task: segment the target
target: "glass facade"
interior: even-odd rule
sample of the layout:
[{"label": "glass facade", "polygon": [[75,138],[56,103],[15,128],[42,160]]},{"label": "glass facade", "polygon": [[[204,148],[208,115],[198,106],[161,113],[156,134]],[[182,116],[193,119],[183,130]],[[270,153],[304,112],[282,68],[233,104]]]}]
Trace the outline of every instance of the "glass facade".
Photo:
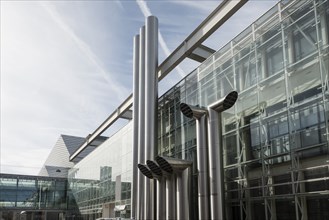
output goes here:
[{"label": "glass facade", "polygon": [[[223,148],[225,198],[227,219],[305,219],[328,219],[329,195],[329,126],[329,88],[328,84],[329,52],[328,38],[329,20],[329,0],[307,0],[303,1],[282,1],[270,10],[219,51],[209,58],[189,75],[159,99],[159,119],[158,154],[173,157],[196,161],[195,121],[186,118],[180,112],[179,106],[181,102],[193,105],[207,106],[233,90],[238,91],[239,97],[235,106],[222,114],[222,146],[217,146]],[[197,184],[197,172],[194,168],[194,185]]]},{"label": "glass facade", "polygon": [[[329,0],[304,0],[302,1],[283,1],[271,9],[225,46],[210,57],[196,69],[159,99],[158,118],[158,145],[156,151],[158,155],[193,160],[192,202],[194,206],[192,216],[198,216],[197,209],[196,129],[195,121],[184,117],[179,108],[181,102],[205,107],[220,99],[233,90],[238,91],[239,97],[234,107],[222,113],[221,146],[223,150],[224,171],[225,206],[227,219],[316,219],[329,219],[329,82],[329,46],[328,42],[329,18]],[[68,182],[60,179],[10,177],[1,175],[0,207],[3,214],[7,207],[13,207],[19,210],[38,209],[73,209],[77,204],[80,214],[73,219],[95,219],[99,217],[116,217],[129,218],[132,174],[132,122],[124,127],[78,163],[69,171]]]},{"label": "glass facade", "polygon": [[126,218],[130,217],[130,202],[131,192],[132,170],[132,123],[130,123],[115,134],[92,152],[72,168],[69,172],[68,180],[70,189],[71,189],[83,219],[95,219],[99,217],[119,217]]},{"label": "glass facade", "polygon": [[33,176],[20,176],[9,174],[0,174],[0,217],[5,220],[20,219],[20,216],[24,215],[24,219],[42,219],[47,216],[53,219],[60,219],[60,216],[64,216],[64,211],[68,217],[77,208],[71,193],[68,189],[67,178],[56,178]]}]

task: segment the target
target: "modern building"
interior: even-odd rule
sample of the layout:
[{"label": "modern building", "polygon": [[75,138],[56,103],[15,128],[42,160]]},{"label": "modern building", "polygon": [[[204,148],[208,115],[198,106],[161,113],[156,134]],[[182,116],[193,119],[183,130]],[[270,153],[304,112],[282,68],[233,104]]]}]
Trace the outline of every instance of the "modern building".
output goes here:
[{"label": "modern building", "polygon": [[[114,217],[144,219],[186,219],[267,219],[329,219],[329,30],[329,0],[293,0],[280,2],[217,52],[200,44],[246,1],[225,1],[157,68],[159,81],[183,59],[187,57],[202,61],[202,64],[158,99],[155,105],[143,105],[144,101],[151,102],[148,97],[136,94],[143,86],[134,89],[135,95],[127,98],[109,118],[84,141],[75,152],[70,152],[70,161],[77,161],[68,172],[68,184],[83,219],[95,219],[99,217]],[[135,37],[134,58],[134,71],[140,73],[143,58],[152,64],[150,57],[145,56],[141,39],[156,40],[156,28],[149,32],[148,25],[155,27],[156,19],[147,20],[146,31]],[[89,145],[120,117],[133,120],[111,137],[95,148]],[[214,112],[214,105],[234,93],[236,100],[221,113]],[[148,140],[141,144],[141,137],[155,136],[154,144]],[[147,112],[143,130],[141,112]],[[154,113],[156,118],[150,125],[147,121]],[[131,116],[132,102],[136,115]],[[148,126],[157,126],[149,133]],[[151,44],[145,40],[147,50]],[[219,126],[213,126],[215,122],[220,122]],[[185,111],[191,109],[190,115]]]}]

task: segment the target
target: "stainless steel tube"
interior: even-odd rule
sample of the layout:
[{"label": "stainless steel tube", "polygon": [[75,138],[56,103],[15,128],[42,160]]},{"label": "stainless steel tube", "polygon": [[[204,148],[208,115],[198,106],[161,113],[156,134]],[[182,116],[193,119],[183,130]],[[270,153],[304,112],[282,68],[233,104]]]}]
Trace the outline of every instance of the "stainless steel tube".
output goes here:
[{"label": "stainless steel tube", "polygon": [[198,120],[196,120],[197,150],[197,158],[198,180],[198,203],[199,219],[209,219],[210,215],[209,202],[209,183],[208,174],[209,176],[208,167],[208,150],[207,141],[206,120],[206,116],[204,115]]},{"label": "stainless steel tube", "polygon": [[175,175],[171,175],[166,178],[166,220],[172,220],[176,219],[176,198]]},{"label": "stainless steel tube", "polygon": [[211,215],[210,219],[216,219],[220,220],[224,219],[225,213],[224,215],[223,192],[224,194],[223,187],[224,183],[223,182],[223,168],[222,147],[220,143],[221,132],[219,128],[219,114],[216,110],[209,109],[208,130],[209,155],[209,168],[210,188],[210,215]]},{"label": "stainless steel tube", "polygon": [[220,100],[212,104],[208,108],[208,128],[209,160],[209,166],[210,188],[210,209],[211,219],[225,219],[224,193],[224,182],[223,155],[222,150],[223,148],[221,139],[222,135],[221,124],[221,112],[222,112],[232,107],[235,103],[239,94],[235,91],[233,91],[226,96]]},{"label": "stainless steel tube", "polygon": [[182,113],[187,117],[196,119],[196,137],[197,141],[196,145],[197,151],[197,159],[198,181],[198,207],[199,219],[209,219],[210,214],[209,203],[209,192],[208,169],[208,152],[207,137],[206,118],[207,110],[203,108],[192,106],[181,102],[180,108]]},{"label": "stainless steel tube", "polygon": [[[140,37],[139,60],[139,97],[139,107],[138,126],[139,124],[138,131],[138,138],[139,136],[138,145],[138,163],[143,164],[145,163],[145,26],[140,28]],[[144,186],[145,178],[142,173],[138,172],[138,189],[137,212],[137,219],[144,219]]]},{"label": "stainless steel tube", "polygon": [[167,218],[166,217],[166,186],[165,175],[162,171],[158,164],[157,165],[154,161],[148,160],[147,161],[147,165],[153,174],[153,175],[157,181],[156,183],[157,185],[156,189],[157,193],[156,200],[156,219],[160,219],[159,220]]},{"label": "stainless steel tube", "polygon": [[[145,115],[146,113],[145,122],[145,147],[146,145],[145,153],[146,159],[154,160],[154,149],[157,145],[157,118],[158,84],[157,70],[158,64],[158,19],[154,16],[150,16],[146,19],[145,42],[145,108]],[[154,184],[150,180],[146,180],[145,185],[145,219],[155,219],[154,206]]]},{"label": "stainless steel tube", "polygon": [[189,197],[190,189],[191,191],[189,184],[189,170],[192,168],[190,167],[179,173],[177,173],[176,185],[177,187],[176,192],[177,206],[176,211],[177,209],[177,219],[181,220],[190,219],[189,212],[190,214]]},{"label": "stainless steel tube", "polygon": [[133,176],[132,183],[131,206],[131,218],[136,218],[137,195],[138,183],[138,175],[137,171],[138,157],[138,131],[139,99],[139,64],[139,39],[140,41],[139,35],[134,36],[133,47]]}]

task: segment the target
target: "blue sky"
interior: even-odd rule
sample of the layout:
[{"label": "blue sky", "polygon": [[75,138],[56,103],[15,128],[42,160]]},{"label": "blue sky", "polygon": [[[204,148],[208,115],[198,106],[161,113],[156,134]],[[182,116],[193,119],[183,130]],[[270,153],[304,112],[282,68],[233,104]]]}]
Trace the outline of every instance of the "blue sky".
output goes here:
[{"label": "blue sky", "polygon": [[[133,37],[139,33],[139,28],[144,24],[145,16],[152,14],[159,18],[159,63],[185,39],[211,12],[221,1],[170,0],[166,1],[139,1],[127,0],[120,1],[1,1],[1,101],[1,173],[37,174],[60,135],[64,134],[85,137],[96,129],[132,91],[132,57]],[[251,0],[214,34],[205,44],[216,50],[220,48],[274,5],[277,1],[271,0],[263,1]],[[186,61],[173,71],[160,85],[160,93],[166,90],[196,67],[198,63]],[[114,130],[123,124],[119,123],[112,129]]]}]

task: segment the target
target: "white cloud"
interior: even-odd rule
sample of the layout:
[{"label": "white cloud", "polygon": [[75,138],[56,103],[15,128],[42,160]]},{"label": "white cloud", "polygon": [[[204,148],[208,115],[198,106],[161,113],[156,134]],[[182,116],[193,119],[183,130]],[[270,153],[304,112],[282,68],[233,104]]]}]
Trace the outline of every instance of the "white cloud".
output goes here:
[{"label": "white cloud", "polygon": [[[37,167],[41,167],[60,134],[75,135],[85,137],[100,125],[103,121],[126,96],[128,92],[126,86],[117,82],[112,76],[92,50],[67,23],[56,10],[53,5],[41,5],[37,2],[2,2],[1,7],[1,128],[1,172],[37,174]],[[86,23],[87,27],[93,26]],[[116,70],[116,74],[121,72]]]}]

